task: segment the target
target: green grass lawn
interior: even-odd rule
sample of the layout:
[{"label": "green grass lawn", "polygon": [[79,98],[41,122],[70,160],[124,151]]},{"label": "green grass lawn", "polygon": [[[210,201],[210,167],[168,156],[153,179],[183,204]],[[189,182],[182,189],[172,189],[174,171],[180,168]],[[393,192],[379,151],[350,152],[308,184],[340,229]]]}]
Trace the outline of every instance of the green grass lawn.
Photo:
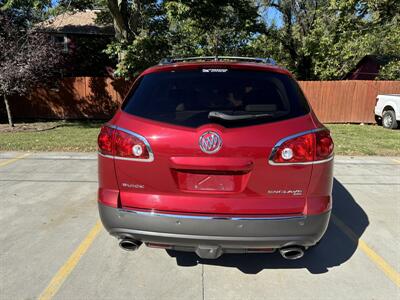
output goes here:
[{"label": "green grass lawn", "polygon": [[400,129],[392,130],[385,129],[381,126],[367,125],[341,124],[328,124],[326,125],[331,131],[335,145],[335,153],[339,155],[371,155],[394,156],[400,156]]},{"label": "green grass lawn", "polygon": [[97,151],[97,137],[101,123],[97,122],[93,123],[85,122],[61,122],[57,127],[53,129],[35,132],[0,132],[0,151],[64,151],[87,152]]},{"label": "green grass lawn", "polygon": [[[0,133],[0,151],[70,151],[89,152],[96,151],[96,142],[97,136],[101,123],[77,122],[60,122],[57,128],[36,132],[4,132]],[[335,153],[339,155],[373,155],[396,156],[400,156],[400,130],[388,130],[381,127],[369,125],[364,125],[328,124],[327,126],[331,129],[335,144]]]}]

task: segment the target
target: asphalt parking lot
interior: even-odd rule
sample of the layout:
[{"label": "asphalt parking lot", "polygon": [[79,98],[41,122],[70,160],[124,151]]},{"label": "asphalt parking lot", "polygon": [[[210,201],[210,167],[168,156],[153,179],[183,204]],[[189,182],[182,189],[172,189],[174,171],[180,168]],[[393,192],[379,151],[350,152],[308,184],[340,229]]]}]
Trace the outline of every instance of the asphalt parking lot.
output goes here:
[{"label": "asphalt parking lot", "polygon": [[172,252],[142,247],[135,253],[125,252],[119,248],[115,239],[108,235],[99,222],[96,203],[97,173],[96,155],[71,153],[2,153],[0,159],[0,299],[184,299],[400,299],[400,158],[368,157],[336,157],[335,164],[334,202],[333,216],[325,236],[319,245],[309,250],[301,260],[293,261],[283,260],[278,253],[270,254],[225,255],[216,260],[199,260],[195,254]]}]

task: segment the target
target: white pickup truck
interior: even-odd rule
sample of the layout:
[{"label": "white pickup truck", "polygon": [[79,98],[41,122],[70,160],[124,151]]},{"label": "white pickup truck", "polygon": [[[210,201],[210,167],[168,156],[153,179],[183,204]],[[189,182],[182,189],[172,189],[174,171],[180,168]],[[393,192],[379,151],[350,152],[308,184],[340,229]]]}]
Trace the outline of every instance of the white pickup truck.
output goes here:
[{"label": "white pickup truck", "polygon": [[375,119],[378,125],[383,125],[383,127],[392,129],[397,128],[400,123],[400,94],[390,94],[386,95],[378,95],[376,99],[375,112]]}]

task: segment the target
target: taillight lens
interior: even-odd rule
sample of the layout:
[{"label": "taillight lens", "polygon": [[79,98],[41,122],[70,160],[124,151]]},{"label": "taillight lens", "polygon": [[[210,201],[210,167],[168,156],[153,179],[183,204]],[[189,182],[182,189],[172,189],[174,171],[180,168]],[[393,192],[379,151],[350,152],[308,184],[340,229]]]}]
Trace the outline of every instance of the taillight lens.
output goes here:
[{"label": "taillight lens", "polygon": [[324,131],[319,131],[315,133],[316,139],[316,147],[315,160],[323,160],[328,158],[332,156],[333,154],[334,144],[332,138],[331,138],[329,130],[322,130]]},{"label": "taillight lens", "polygon": [[139,159],[149,159],[149,153],[147,148],[144,142],[139,138],[122,131],[116,129],[115,136],[115,156],[119,157]]},{"label": "taillight lens", "polygon": [[284,142],[277,150],[274,157],[273,161],[277,163],[284,163],[305,162],[312,161],[314,157],[314,149],[315,139],[314,134],[307,134],[302,136],[294,138]]},{"label": "taillight lens", "polygon": [[99,152],[104,155],[108,155],[112,156],[116,158],[122,158],[138,160],[148,160],[152,158],[150,151],[150,147],[147,142],[145,138],[133,132],[127,130],[109,127],[110,126],[103,126],[98,137],[98,142]]},{"label": "taillight lens", "polygon": [[314,132],[294,137],[285,141],[275,148],[271,160],[275,163],[304,163],[322,160],[330,158],[333,154],[333,142],[329,130],[325,129],[323,130]]},{"label": "taillight lens", "polygon": [[113,139],[114,129],[111,128],[106,126],[103,126],[99,134],[98,138],[98,142],[99,152],[105,155],[113,155]]}]

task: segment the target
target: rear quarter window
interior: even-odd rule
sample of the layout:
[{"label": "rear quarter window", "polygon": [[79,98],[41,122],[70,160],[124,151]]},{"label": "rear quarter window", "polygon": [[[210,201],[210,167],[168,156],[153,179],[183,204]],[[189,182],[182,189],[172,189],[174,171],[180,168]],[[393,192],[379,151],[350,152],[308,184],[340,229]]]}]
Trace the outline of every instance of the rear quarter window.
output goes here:
[{"label": "rear quarter window", "polygon": [[[198,70],[162,72],[147,74],[138,80],[122,106],[123,111],[133,115],[152,120],[189,127],[196,127],[211,123],[218,123],[226,127],[240,127],[284,120],[304,115],[310,111],[306,100],[298,85],[292,77],[283,74],[261,71],[250,71],[223,69],[214,70],[206,69]],[[230,115],[240,115],[245,117],[238,120],[210,119],[209,112],[219,112]],[[258,119],[254,115],[264,115]]]}]

